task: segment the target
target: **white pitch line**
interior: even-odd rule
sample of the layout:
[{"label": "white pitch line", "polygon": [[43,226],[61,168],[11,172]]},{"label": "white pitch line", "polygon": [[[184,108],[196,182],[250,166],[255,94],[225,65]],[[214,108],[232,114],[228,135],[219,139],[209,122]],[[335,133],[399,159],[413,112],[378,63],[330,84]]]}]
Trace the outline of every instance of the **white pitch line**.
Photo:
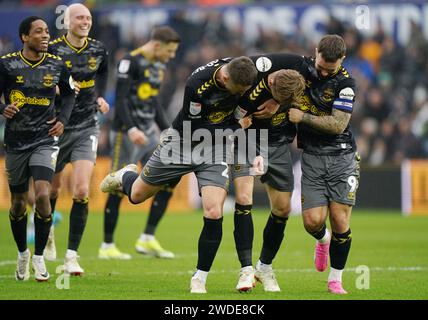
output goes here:
[{"label": "white pitch line", "polygon": [[[428,267],[422,266],[395,267],[390,266],[388,267],[369,267],[370,271],[382,272],[405,271],[409,271],[413,272],[418,271],[424,271],[428,270]],[[141,274],[146,275],[160,275],[165,276],[172,275],[179,276],[192,275],[194,272],[194,270],[189,270],[187,271],[176,271],[172,272],[164,271],[155,271],[141,272]],[[279,274],[282,273],[314,273],[317,271],[313,268],[299,269],[297,268],[283,269],[274,269],[275,273]],[[224,269],[220,270],[213,270],[209,273],[223,274],[236,273],[240,270],[236,269]],[[90,277],[92,278],[102,276],[108,276],[104,273],[85,273],[85,277]],[[0,266],[15,265],[17,261],[0,261]],[[0,275],[0,279],[10,279],[14,278],[14,274],[9,275]],[[343,271],[350,272],[355,272],[356,268],[347,268]],[[120,275],[121,273],[115,272],[111,274]],[[56,274],[51,277],[55,278]]]},{"label": "white pitch line", "polygon": [[[428,270],[428,266],[412,266],[396,267],[392,266],[382,267],[373,267],[367,266],[370,271],[381,272],[408,271],[423,271]],[[313,268],[274,268],[275,273],[313,273],[317,271]],[[170,274],[179,275],[193,274],[195,270],[189,270],[187,271],[177,271],[173,272],[163,271],[152,271],[144,272],[144,274],[155,275],[157,274],[162,275],[166,275]],[[211,273],[236,273],[239,269],[223,269],[221,270],[212,270]],[[16,260],[5,260],[0,262],[0,267],[12,265],[16,265]],[[356,268],[345,268],[344,272],[355,272]],[[97,257],[88,257],[83,260],[102,260]],[[64,261],[61,259],[57,259],[52,262],[56,262],[60,263]],[[0,275],[0,278],[9,277],[9,276]],[[94,275],[98,275],[95,272]]]}]

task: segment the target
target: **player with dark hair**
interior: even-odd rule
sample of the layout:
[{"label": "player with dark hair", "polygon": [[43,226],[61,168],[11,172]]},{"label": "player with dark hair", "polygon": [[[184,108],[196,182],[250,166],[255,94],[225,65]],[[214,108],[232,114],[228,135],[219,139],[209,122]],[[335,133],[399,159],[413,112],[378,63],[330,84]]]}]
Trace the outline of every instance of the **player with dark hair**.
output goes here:
[{"label": "player with dark hair", "polygon": [[[350,249],[352,239],[350,225],[350,219],[352,208],[355,203],[359,180],[359,159],[354,138],[349,125],[355,98],[355,81],[342,65],[346,51],[345,41],[339,35],[326,35],[320,41],[315,52],[315,58],[305,58],[310,74],[307,80],[305,94],[299,108],[290,108],[289,113],[289,118],[291,122],[298,124],[298,146],[303,149],[302,158],[302,197],[303,219],[305,229],[317,240],[315,254],[315,266],[318,271],[324,271],[327,267],[329,253],[331,266],[328,282],[328,289],[331,293],[340,294],[347,294],[342,285],[342,275]],[[326,227],[326,220],[329,216],[332,233]]]},{"label": "player with dark hair", "polygon": [[[29,280],[30,251],[27,247],[26,231],[27,225],[27,215],[26,208],[29,186],[29,178],[33,176],[35,193],[35,250],[32,260],[32,266],[35,272],[35,280],[40,281],[48,281],[49,275],[44,260],[43,254],[52,222],[51,209],[49,198],[49,192],[59,149],[57,139],[63,132],[71,113],[75,101],[73,81],[62,59],[48,52],[49,32],[46,22],[40,17],[32,16],[23,20],[19,27],[19,35],[23,45],[23,50],[5,55],[0,60],[0,94],[4,95],[6,105],[0,104],[0,113],[7,119],[5,133],[6,168],[12,201],[9,217],[14,238],[18,248],[17,270],[15,274],[16,280]],[[57,85],[61,93],[61,104],[57,115],[54,101]]]},{"label": "player with dark hair", "polygon": [[[191,280],[190,287],[192,293],[206,293],[205,282],[220,244],[222,236],[222,227],[223,205],[228,189],[229,178],[225,152],[224,136],[214,140],[216,130],[237,129],[241,127],[234,114],[239,98],[251,87],[256,79],[257,71],[252,60],[247,57],[240,57],[232,59],[222,59],[213,61],[195,70],[186,82],[185,94],[182,108],[172,124],[172,128],[148,161],[139,176],[135,165],[130,165],[105,177],[101,184],[101,191],[106,192],[122,190],[133,204],[140,203],[146,200],[160,190],[164,184],[177,183],[184,174],[194,172],[198,180],[204,214],[204,224],[198,243],[198,258],[197,269]],[[200,144],[189,137],[202,135],[206,138]],[[246,117],[242,122],[245,129],[251,122]]]},{"label": "player with dark hair", "polygon": [[[142,46],[129,53],[119,62],[117,75],[116,104],[111,136],[112,152],[112,171],[116,171],[129,163],[135,163],[140,161],[143,166],[151,156],[159,141],[156,125],[162,130],[167,129],[169,125],[165,118],[163,109],[158,102],[158,97],[161,85],[164,78],[165,65],[170,59],[174,58],[180,42],[180,37],[174,30],[167,26],[163,26],[152,29],[150,40]],[[137,252],[163,258],[174,258],[174,254],[164,249],[155,238],[154,234],[159,223],[164,214],[175,185],[167,185],[154,197],[145,229],[135,244]],[[104,213],[104,241],[99,250],[99,258],[108,259],[131,259],[130,255],[119,251],[114,243],[113,237],[119,214],[119,209],[123,196],[122,192],[113,192],[108,195]]]},{"label": "player with dark hair", "polygon": [[[108,113],[109,106],[104,98],[106,89],[108,73],[108,54],[104,44],[88,37],[92,24],[91,12],[83,4],[71,4],[65,12],[65,24],[67,28],[67,34],[50,42],[49,51],[61,57],[70,71],[80,90],[76,98],[76,103],[68,123],[59,141],[60,150],[56,167],[56,172],[50,195],[51,205],[54,209],[60,191],[62,174],[67,163],[71,163],[73,168],[73,203],[70,213],[69,233],[67,250],[65,256],[64,269],[66,273],[73,275],[81,275],[85,271],[79,266],[77,252],[82,238],[88,217],[89,187],[92,174],[96,159],[99,131],[99,126],[97,118],[97,111]],[[55,259],[57,252],[45,250],[45,256],[48,252],[51,259]]]}]

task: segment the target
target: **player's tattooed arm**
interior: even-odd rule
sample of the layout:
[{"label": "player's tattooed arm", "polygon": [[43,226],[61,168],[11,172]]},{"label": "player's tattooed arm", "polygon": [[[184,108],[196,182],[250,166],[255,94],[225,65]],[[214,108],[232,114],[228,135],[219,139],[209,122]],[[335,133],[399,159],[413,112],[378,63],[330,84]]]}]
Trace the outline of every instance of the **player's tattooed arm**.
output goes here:
[{"label": "player's tattooed arm", "polygon": [[289,118],[291,122],[296,123],[302,123],[306,124],[319,131],[329,134],[341,134],[346,128],[349,122],[351,117],[351,113],[347,113],[334,108],[333,108],[331,116],[318,116],[312,115],[308,113],[304,113],[300,110],[293,108],[289,109]]}]

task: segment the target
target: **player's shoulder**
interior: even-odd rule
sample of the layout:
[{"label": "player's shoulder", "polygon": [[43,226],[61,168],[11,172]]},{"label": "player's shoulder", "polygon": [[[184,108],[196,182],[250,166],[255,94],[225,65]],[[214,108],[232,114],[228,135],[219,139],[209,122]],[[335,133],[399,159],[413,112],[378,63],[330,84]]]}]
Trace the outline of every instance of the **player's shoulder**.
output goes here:
[{"label": "player's shoulder", "polygon": [[342,65],[341,65],[339,69],[339,73],[341,76],[341,78],[346,79],[351,78],[352,80],[352,78],[347,69]]},{"label": "player's shoulder", "polygon": [[194,91],[194,93],[201,97],[205,96],[214,89],[219,89],[220,87],[216,80],[216,73],[221,67],[224,63],[219,63],[199,71],[195,73],[195,71],[188,79],[186,85]]},{"label": "player's shoulder", "polygon": [[338,83],[337,94],[339,98],[353,101],[355,98],[356,83],[354,78],[349,74],[345,67],[341,66],[338,72]]},{"label": "player's shoulder", "polygon": [[356,84],[355,79],[350,75],[348,71],[344,66],[340,66],[338,73],[338,79],[340,86],[340,87],[344,88],[345,87],[350,87],[354,88]]},{"label": "player's shoulder", "polygon": [[19,57],[19,52],[11,52],[13,53],[9,53],[2,56],[0,58],[2,60],[14,59]]},{"label": "player's shoulder", "polygon": [[0,57],[0,68],[3,69],[9,69],[11,70],[15,68],[15,60],[16,62],[19,58],[20,60],[19,53],[20,52],[11,52]]},{"label": "player's shoulder", "polygon": [[64,43],[64,40],[62,35],[61,37],[59,37],[49,42],[49,46],[58,46]]},{"label": "player's shoulder", "polygon": [[93,47],[99,48],[105,50],[106,48],[105,44],[103,42],[93,38],[88,37],[87,40],[88,40],[88,44]]},{"label": "player's shoulder", "polygon": [[59,56],[52,53],[46,53],[46,59],[50,59],[56,61],[62,61],[62,58]]}]

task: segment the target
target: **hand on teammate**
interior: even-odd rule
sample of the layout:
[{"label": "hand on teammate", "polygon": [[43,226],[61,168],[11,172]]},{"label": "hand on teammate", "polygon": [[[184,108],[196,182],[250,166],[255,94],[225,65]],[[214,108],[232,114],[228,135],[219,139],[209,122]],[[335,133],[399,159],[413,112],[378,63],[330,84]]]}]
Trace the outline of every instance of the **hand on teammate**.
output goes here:
[{"label": "hand on teammate", "polygon": [[264,162],[263,157],[259,155],[260,156],[256,156],[253,162],[253,166],[251,172],[252,175],[257,176],[263,175],[265,173],[264,170]]},{"label": "hand on teammate", "polygon": [[50,136],[57,136],[57,137],[63,134],[64,130],[64,126],[62,122],[56,120],[58,119],[55,118],[46,122],[49,124],[53,124],[53,125],[49,131],[50,132],[48,132]]},{"label": "hand on teammate", "polygon": [[13,104],[7,105],[3,112],[3,116],[7,119],[12,119],[15,115],[15,114],[19,112],[19,108],[17,106],[17,102],[14,102]]},{"label": "hand on teammate", "polygon": [[246,129],[252,125],[252,116],[248,116],[246,117],[245,117],[239,120],[239,124],[241,125],[242,129]]},{"label": "hand on teammate", "polygon": [[294,108],[290,108],[288,112],[288,115],[289,121],[296,124],[301,122],[303,120],[304,112],[298,109]]},{"label": "hand on teammate", "polygon": [[144,145],[147,143],[148,139],[144,132],[135,127],[128,130],[128,136],[129,138],[134,144],[139,145]]},{"label": "hand on teammate", "polygon": [[255,112],[254,115],[257,119],[268,119],[272,117],[278,110],[280,106],[277,101],[273,99],[269,99],[257,108],[260,111]]},{"label": "hand on teammate", "polygon": [[105,100],[103,97],[98,97],[97,102],[98,106],[98,110],[104,114],[106,114],[109,110],[109,105]]}]

